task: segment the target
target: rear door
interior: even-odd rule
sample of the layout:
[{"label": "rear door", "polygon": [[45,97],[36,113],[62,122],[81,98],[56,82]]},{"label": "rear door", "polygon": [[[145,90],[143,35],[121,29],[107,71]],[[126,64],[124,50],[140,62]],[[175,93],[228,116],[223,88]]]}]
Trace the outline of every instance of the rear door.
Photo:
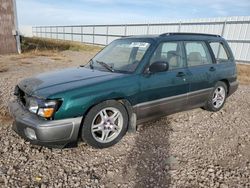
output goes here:
[{"label": "rear door", "polygon": [[207,43],[203,41],[185,41],[184,44],[185,51],[188,69],[188,77],[187,77],[189,84],[188,103],[188,107],[198,107],[204,105],[209,95],[213,88],[215,81],[216,69],[216,65],[213,61]]},{"label": "rear door", "polygon": [[221,80],[225,79],[229,81],[230,82],[228,83],[233,82],[237,79],[237,73],[235,61],[233,56],[230,52],[229,50],[229,46],[224,42],[226,41],[210,41],[209,44],[213,53],[214,59],[216,63],[215,68],[216,68],[216,72],[217,74],[215,75],[217,80]]},{"label": "rear door", "polygon": [[148,66],[153,63],[159,61],[167,61],[169,64],[169,70],[164,72],[160,72],[152,74],[142,74],[140,78],[140,89],[141,91],[138,100],[139,104],[136,105],[136,109],[139,120],[147,120],[153,117],[160,116],[183,110],[187,103],[187,93],[189,89],[189,86],[186,80],[187,71],[184,56],[182,42],[172,42],[164,42],[159,45],[151,58]]}]

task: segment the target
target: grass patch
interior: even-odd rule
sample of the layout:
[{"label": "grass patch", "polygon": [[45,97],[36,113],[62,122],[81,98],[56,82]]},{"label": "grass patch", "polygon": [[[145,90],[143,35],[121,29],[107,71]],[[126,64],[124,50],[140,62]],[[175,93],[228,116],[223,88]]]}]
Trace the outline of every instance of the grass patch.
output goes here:
[{"label": "grass patch", "polygon": [[250,84],[250,65],[237,64],[238,74],[238,79],[241,84]]},{"label": "grass patch", "polygon": [[55,51],[63,51],[67,50],[78,51],[97,52],[101,50],[102,48],[103,47],[93,45],[89,45],[78,42],[65,41],[63,40],[48,39],[33,37],[34,38],[23,37],[21,43],[23,52],[38,51],[42,52],[50,50]]},{"label": "grass patch", "polygon": [[48,57],[52,59],[53,60],[57,61],[58,60],[63,60],[65,61],[69,59],[64,55],[60,53],[58,52],[60,51],[54,50],[31,50],[29,51],[23,52],[23,53],[17,56],[14,56],[10,57],[10,60],[14,61],[18,61],[29,58],[35,58],[40,56],[44,57]]}]

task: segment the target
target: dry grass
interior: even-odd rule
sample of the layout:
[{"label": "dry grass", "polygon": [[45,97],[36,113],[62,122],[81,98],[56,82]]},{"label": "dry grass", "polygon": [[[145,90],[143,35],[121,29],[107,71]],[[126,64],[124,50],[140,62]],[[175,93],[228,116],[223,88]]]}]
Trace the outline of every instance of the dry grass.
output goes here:
[{"label": "dry grass", "polygon": [[37,38],[28,38],[24,37],[23,39],[22,37],[22,54],[18,56],[15,56],[11,57],[11,60],[18,60],[28,58],[33,58],[41,56],[49,57],[53,60],[58,61],[69,61],[66,56],[59,52],[67,50],[76,51],[92,52],[96,52],[100,51],[103,47],[97,46],[84,44],[77,42],[66,41],[60,40],[47,39]]},{"label": "dry grass", "polygon": [[76,51],[95,52],[99,51],[103,48],[102,47],[94,45],[89,45],[78,42],[74,42],[61,40],[50,39],[38,38],[35,37],[31,38],[26,38],[26,37],[22,39],[22,48],[23,52],[36,51],[48,51],[46,50],[59,51],[69,50]]},{"label": "dry grass", "polygon": [[250,84],[250,65],[237,64],[239,65],[237,65],[238,73],[238,79],[241,85],[242,84]]},{"label": "dry grass", "polygon": [[17,60],[28,58],[34,58],[39,56],[50,57],[55,59],[56,60],[61,60],[63,59],[63,55],[58,53],[60,52],[59,51],[53,50],[31,50],[29,51],[23,52],[23,53],[17,56],[12,56],[10,59],[14,61]]}]

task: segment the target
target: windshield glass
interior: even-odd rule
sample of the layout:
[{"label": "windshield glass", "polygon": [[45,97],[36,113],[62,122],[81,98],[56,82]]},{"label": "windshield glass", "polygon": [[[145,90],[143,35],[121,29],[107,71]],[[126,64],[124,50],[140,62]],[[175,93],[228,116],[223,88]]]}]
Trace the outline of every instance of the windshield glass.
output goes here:
[{"label": "windshield glass", "polygon": [[119,72],[130,73],[134,72],[140,62],[145,54],[151,43],[147,42],[143,42],[130,39],[122,39],[114,41],[94,57],[90,63],[90,67],[93,68],[115,72]]}]

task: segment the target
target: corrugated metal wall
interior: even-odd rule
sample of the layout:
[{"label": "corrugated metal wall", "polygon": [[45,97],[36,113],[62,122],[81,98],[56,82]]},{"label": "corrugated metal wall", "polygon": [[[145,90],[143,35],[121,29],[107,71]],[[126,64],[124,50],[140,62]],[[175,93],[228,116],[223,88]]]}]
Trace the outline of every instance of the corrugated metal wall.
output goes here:
[{"label": "corrugated metal wall", "polygon": [[17,52],[17,43],[14,34],[16,30],[16,25],[15,11],[15,5],[13,0],[0,0],[0,54],[13,53]]},{"label": "corrugated metal wall", "polygon": [[106,45],[118,38],[125,36],[131,35],[154,34],[158,34],[170,32],[185,32],[204,33],[217,34],[222,36],[227,39],[234,53],[236,59],[240,62],[250,63],[250,16],[243,17],[227,17],[219,18],[203,19],[183,20],[179,22],[160,23],[142,24],[111,25],[91,25],[69,26],[51,26],[33,27],[33,35],[37,37],[43,37],[47,38],[67,40],[96,44]]}]

